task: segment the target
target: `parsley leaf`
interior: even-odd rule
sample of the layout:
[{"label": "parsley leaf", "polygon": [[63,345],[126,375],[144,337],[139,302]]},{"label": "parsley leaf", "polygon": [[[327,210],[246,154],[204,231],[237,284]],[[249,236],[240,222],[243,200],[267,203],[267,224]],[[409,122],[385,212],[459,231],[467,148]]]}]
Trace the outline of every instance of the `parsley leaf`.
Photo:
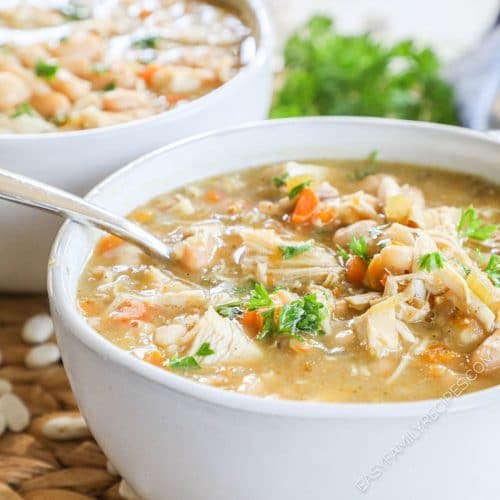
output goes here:
[{"label": "parsley leaf", "polygon": [[433,252],[425,254],[418,259],[417,263],[420,270],[424,270],[430,272],[440,269],[444,267],[444,259],[443,255],[439,252]]},{"label": "parsley leaf", "polygon": [[286,75],[283,86],[278,90],[271,113],[271,118],[311,115],[346,115],[381,116],[455,124],[459,122],[452,87],[441,77],[440,62],[431,48],[420,48],[409,39],[389,45],[382,44],[369,33],[355,36],[341,34],[336,30],[332,19],[322,16],[311,17],[307,24],[288,39],[284,52]]},{"label": "parsley leaf", "polygon": [[364,170],[355,170],[351,172],[348,173],[348,179],[352,181],[359,181],[369,176],[376,174],[376,169],[374,167]]},{"label": "parsley leaf", "polygon": [[203,342],[199,348],[196,353],[196,356],[203,356],[203,357],[211,355],[215,353],[215,352],[211,347],[209,342]]},{"label": "parsley leaf", "polygon": [[247,310],[250,311],[258,309],[265,307],[270,307],[274,305],[264,285],[260,283],[256,283],[252,292],[248,303]]},{"label": "parsley leaf", "polygon": [[289,176],[290,175],[286,172],[280,176],[274,177],[272,181],[274,186],[278,188],[283,186],[286,185],[286,180]]},{"label": "parsley leaf", "polygon": [[168,363],[171,368],[180,369],[187,369],[200,368],[199,364],[193,356],[179,357],[176,352],[169,361]]},{"label": "parsley leaf", "polygon": [[116,89],[116,83],[114,80],[104,86],[103,89],[104,92],[111,91],[115,89]]},{"label": "parsley leaf", "polygon": [[280,246],[278,247],[282,254],[283,259],[286,260],[303,253],[311,249],[313,245],[313,240],[310,240],[305,243],[293,246]]},{"label": "parsley leaf", "polygon": [[496,254],[491,255],[487,265],[485,269],[485,274],[486,272],[496,287],[500,287],[500,256]]},{"label": "parsley leaf", "polygon": [[28,102],[25,102],[16,107],[15,112],[9,117],[13,119],[14,119],[19,117],[23,115],[33,116],[33,110],[31,106]]},{"label": "parsley leaf", "polygon": [[155,49],[157,44],[157,43],[160,39],[160,37],[153,36],[149,36],[141,39],[135,40],[132,45],[134,48],[143,49],[148,49],[146,48]]},{"label": "parsley leaf", "polygon": [[338,244],[337,243],[336,248],[341,258],[345,261],[347,261],[349,258],[350,257],[348,252],[342,247]]},{"label": "parsley leaf", "polygon": [[364,261],[369,261],[367,245],[365,238],[361,235],[358,240],[356,237],[352,236],[351,240],[348,246],[354,255],[361,257]]},{"label": "parsley leaf", "polygon": [[312,181],[309,180],[299,184],[292,188],[289,193],[289,199],[291,200],[293,199],[301,193],[306,187],[310,185]]},{"label": "parsley leaf", "polygon": [[482,241],[490,238],[498,230],[498,226],[494,224],[484,224],[480,219],[475,209],[471,205],[467,210],[463,211],[457,228],[459,235],[463,238],[470,238]]},{"label": "parsley leaf", "polygon": [[275,308],[273,307],[260,312],[263,319],[263,324],[262,329],[258,337],[257,336],[258,340],[263,340],[270,336],[271,336],[277,333],[277,329],[275,321]]},{"label": "parsley leaf", "polygon": [[311,334],[321,334],[320,322],[325,318],[327,313],[326,308],[323,303],[319,302],[315,294],[308,294],[302,299],[296,300],[284,305],[280,310],[277,329],[278,333],[287,333],[296,336],[303,332]]},{"label": "parsley leaf", "polygon": [[222,316],[231,319],[233,319],[241,315],[243,312],[242,304],[243,305],[242,301],[235,301],[220,305],[215,308],[217,313]]},{"label": "parsley leaf", "polygon": [[34,70],[36,75],[43,78],[50,79],[54,78],[59,68],[57,62],[47,62],[40,59],[36,62]]}]

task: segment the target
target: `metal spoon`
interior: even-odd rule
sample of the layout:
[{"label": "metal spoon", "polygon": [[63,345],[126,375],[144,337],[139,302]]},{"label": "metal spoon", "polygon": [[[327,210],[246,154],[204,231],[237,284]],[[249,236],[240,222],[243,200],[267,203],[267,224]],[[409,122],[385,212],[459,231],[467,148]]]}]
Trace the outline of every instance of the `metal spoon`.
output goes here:
[{"label": "metal spoon", "polygon": [[82,224],[96,227],[121,238],[141,248],[144,252],[153,257],[164,261],[170,259],[171,253],[171,248],[142,228],[126,219],[90,203],[79,197],[62,190],[27,177],[12,173],[0,168],[0,198],[24,205],[44,210],[65,217]]}]

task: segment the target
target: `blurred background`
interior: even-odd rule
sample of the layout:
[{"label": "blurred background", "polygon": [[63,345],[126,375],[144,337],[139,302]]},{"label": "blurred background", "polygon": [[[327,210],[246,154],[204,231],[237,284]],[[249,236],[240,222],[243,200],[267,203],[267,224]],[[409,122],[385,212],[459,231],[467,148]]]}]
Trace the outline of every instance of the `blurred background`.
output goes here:
[{"label": "blurred background", "polygon": [[[333,18],[335,32],[344,35],[358,35],[368,32],[373,40],[388,45],[407,39],[414,41],[417,47],[431,47],[439,61],[439,72],[454,88],[455,99],[458,105],[459,120],[463,125],[482,130],[500,126],[500,101],[497,97],[500,84],[500,32],[494,30],[500,10],[500,1],[496,0],[419,0],[309,0],[265,0],[271,10],[278,37],[278,57],[277,66],[282,69],[286,62],[286,42],[293,33],[316,13]],[[454,121],[435,117],[431,121]],[[285,57],[280,57],[285,47]]]}]

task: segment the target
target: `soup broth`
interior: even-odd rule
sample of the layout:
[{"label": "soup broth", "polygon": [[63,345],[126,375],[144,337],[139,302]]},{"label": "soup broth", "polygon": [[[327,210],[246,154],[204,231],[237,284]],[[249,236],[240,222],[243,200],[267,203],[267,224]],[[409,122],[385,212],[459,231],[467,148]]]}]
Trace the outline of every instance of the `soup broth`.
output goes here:
[{"label": "soup broth", "polygon": [[78,299],[82,313],[99,333],[135,357],[205,384],[257,396],[298,400],[336,402],[371,402],[416,400],[439,397],[458,383],[464,393],[492,386],[500,382],[499,283],[499,255],[500,189],[477,177],[430,168],[379,162],[373,157],[363,161],[289,162],[241,171],[196,182],[156,198],[131,213],[130,217],[174,247],[172,263],[159,265],[130,244],[110,235],[101,239],[81,278]]}]

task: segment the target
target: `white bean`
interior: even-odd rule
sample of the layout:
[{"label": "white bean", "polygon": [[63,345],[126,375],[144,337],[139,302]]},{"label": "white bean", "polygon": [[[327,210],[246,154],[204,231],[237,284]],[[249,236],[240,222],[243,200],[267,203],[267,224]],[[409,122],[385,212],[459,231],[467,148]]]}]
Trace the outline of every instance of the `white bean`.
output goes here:
[{"label": "white bean", "polygon": [[58,347],[54,344],[44,344],[32,348],[27,354],[25,358],[25,365],[29,368],[42,368],[58,362],[60,359],[60,352]]},{"label": "white bean", "polygon": [[12,385],[8,380],[4,379],[0,379],[0,397],[4,395],[5,394],[12,392]]},{"label": "white bean", "polygon": [[79,415],[62,415],[58,416],[55,416],[49,419],[42,427],[42,433],[46,438],[57,441],[63,441],[83,438],[89,436],[89,431],[86,423],[83,417]]},{"label": "white bean", "polygon": [[26,321],[23,327],[22,336],[23,341],[29,344],[40,344],[45,342],[54,334],[54,327],[53,322],[50,316],[46,314],[40,314],[33,316]]},{"label": "white bean", "polygon": [[2,413],[5,419],[8,429],[14,432],[20,432],[27,428],[30,422],[30,414],[28,409],[19,397],[11,393],[6,393],[0,399],[0,413]]},{"label": "white bean", "polygon": [[3,414],[1,412],[0,414],[0,436],[4,433],[7,427],[7,423],[5,418]]},{"label": "white bean", "polygon": [[118,472],[110,460],[108,459],[106,464],[106,468],[108,473],[113,476],[119,476],[119,474]]},{"label": "white bean", "polygon": [[126,500],[140,500],[140,498],[131,487],[128,483],[126,483],[124,479],[120,483],[119,488],[119,492],[120,496]]}]

